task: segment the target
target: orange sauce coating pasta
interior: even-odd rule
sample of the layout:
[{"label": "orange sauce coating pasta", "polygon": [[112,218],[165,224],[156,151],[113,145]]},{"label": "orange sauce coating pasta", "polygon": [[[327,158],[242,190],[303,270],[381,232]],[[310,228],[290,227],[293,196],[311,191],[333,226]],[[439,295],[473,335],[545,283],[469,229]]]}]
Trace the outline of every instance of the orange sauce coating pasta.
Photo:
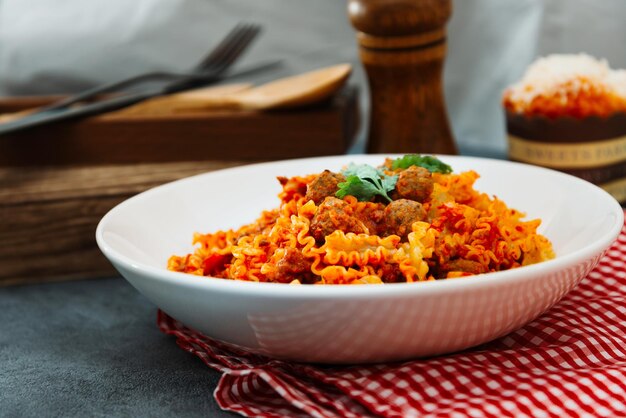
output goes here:
[{"label": "orange sauce coating pasta", "polygon": [[[195,275],[237,280],[302,284],[367,284],[423,281],[467,276],[515,268],[549,259],[554,256],[550,242],[536,231],[540,220],[523,221],[523,213],[507,207],[501,200],[476,191],[473,185],[479,174],[472,171],[456,174],[420,173],[420,187],[427,183],[427,193],[420,203],[395,195],[392,203],[376,198],[362,202],[350,194],[341,199],[334,196],[334,181],[314,181],[324,175],[330,180],[337,175],[329,172],[293,178],[279,178],[283,188],[279,196],[279,208],[263,212],[256,221],[238,229],[194,235],[193,242],[196,246],[192,254],[170,256],[167,269]],[[320,184],[331,189],[327,196],[317,202],[309,197],[320,195],[319,190],[312,193],[311,188]]]}]

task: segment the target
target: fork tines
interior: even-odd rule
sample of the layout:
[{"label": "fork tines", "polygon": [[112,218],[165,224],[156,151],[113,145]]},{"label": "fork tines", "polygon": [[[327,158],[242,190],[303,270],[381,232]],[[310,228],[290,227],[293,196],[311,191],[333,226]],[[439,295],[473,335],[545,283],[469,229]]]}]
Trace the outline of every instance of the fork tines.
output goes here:
[{"label": "fork tines", "polygon": [[210,55],[205,58],[197,67],[213,72],[220,73],[230,66],[257,36],[261,29],[258,25],[246,23],[240,23],[234,28],[229,33],[217,46]]}]

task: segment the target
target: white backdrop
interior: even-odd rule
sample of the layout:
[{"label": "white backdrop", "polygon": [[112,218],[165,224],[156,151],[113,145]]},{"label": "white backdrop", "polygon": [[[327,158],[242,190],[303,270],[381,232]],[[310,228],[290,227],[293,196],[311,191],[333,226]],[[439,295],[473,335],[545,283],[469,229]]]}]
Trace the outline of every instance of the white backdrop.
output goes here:
[{"label": "white backdrop", "polygon": [[[353,29],[348,21],[345,0],[0,0],[0,95],[24,95],[74,92],[104,81],[110,81],[151,69],[185,69],[190,67],[220,38],[240,20],[252,21],[264,24],[265,32],[242,61],[242,65],[273,58],[285,58],[284,68],[255,80],[259,82],[339,62],[351,62],[357,66],[353,82],[365,85],[358,59]],[[451,121],[461,152],[465,154],[503,156],[506,149],[503,118],[500,106],[500,95],[505,87],[518,79],[536,56],[557,52],[566,53],[586,52],[608,60],[614,68],[626,68],[626,0],[455,0],[452,20],[449,25],[449,50],[445,72],[445,92]],[[354,151],[362,150],[364,132]],[[367,100],[364,94],[364,106],[367,113]]]}]

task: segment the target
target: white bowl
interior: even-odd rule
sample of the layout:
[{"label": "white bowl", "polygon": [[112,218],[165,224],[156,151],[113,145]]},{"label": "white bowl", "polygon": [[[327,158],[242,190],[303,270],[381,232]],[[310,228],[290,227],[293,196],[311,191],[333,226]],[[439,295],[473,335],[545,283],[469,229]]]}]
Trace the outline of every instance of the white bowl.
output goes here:
[{"label": "white bowl", "polygon": [[618,235],[623,225],[623,210],[611,196],[596,186],[569,175],[538,167],[498,160],[453,156],[439,156],[457,172],[473,169],[482,176],[476,183],[476,189],[501,198],[509,205],[543,221],[539,231],[552,241],[557,255],[553,260],[516,269],[461,279],[381,285],[314,286],[248,282],[199,277],[168,271],[165,264],[170,255],[192,252],[191,238],[194,232],[207,232],[234,227],[254,221],[262,210],[277,207],[280,188],[275,176],[305,175],[328,169],[337,170],[349,162],[380,164],[385,157],[378,155],[347,155],[251,165],[208,173],[173,182],[147,191],[125,201],[106,214],[98,226],[96,236],[101,250],[125,278],[152,302],[171,316],[212,338],[247,348],[272,357],[308,362],[337,363],[360,363],[398,360],[447,353],[484,343],[513,331],[537,317],[557,302],[587,274]]}]

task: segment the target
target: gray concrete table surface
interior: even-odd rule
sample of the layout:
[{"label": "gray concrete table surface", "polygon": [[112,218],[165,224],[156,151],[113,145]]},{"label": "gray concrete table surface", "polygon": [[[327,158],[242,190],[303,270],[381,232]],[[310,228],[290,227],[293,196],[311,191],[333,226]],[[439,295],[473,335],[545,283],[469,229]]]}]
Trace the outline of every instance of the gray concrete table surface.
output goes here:
[{"label": "gray concrete table surface", "polygon": [[161,333],[156,324],[156,308],[122,278],[94,280],[0,288],[0,417],[78,417],[99,416],[158,417],[162,416],[203,417],[230,417],[238,415],[220,410],[212,395],[220,375],[206,366],[196,357],[178,348],[174,338]]}]

